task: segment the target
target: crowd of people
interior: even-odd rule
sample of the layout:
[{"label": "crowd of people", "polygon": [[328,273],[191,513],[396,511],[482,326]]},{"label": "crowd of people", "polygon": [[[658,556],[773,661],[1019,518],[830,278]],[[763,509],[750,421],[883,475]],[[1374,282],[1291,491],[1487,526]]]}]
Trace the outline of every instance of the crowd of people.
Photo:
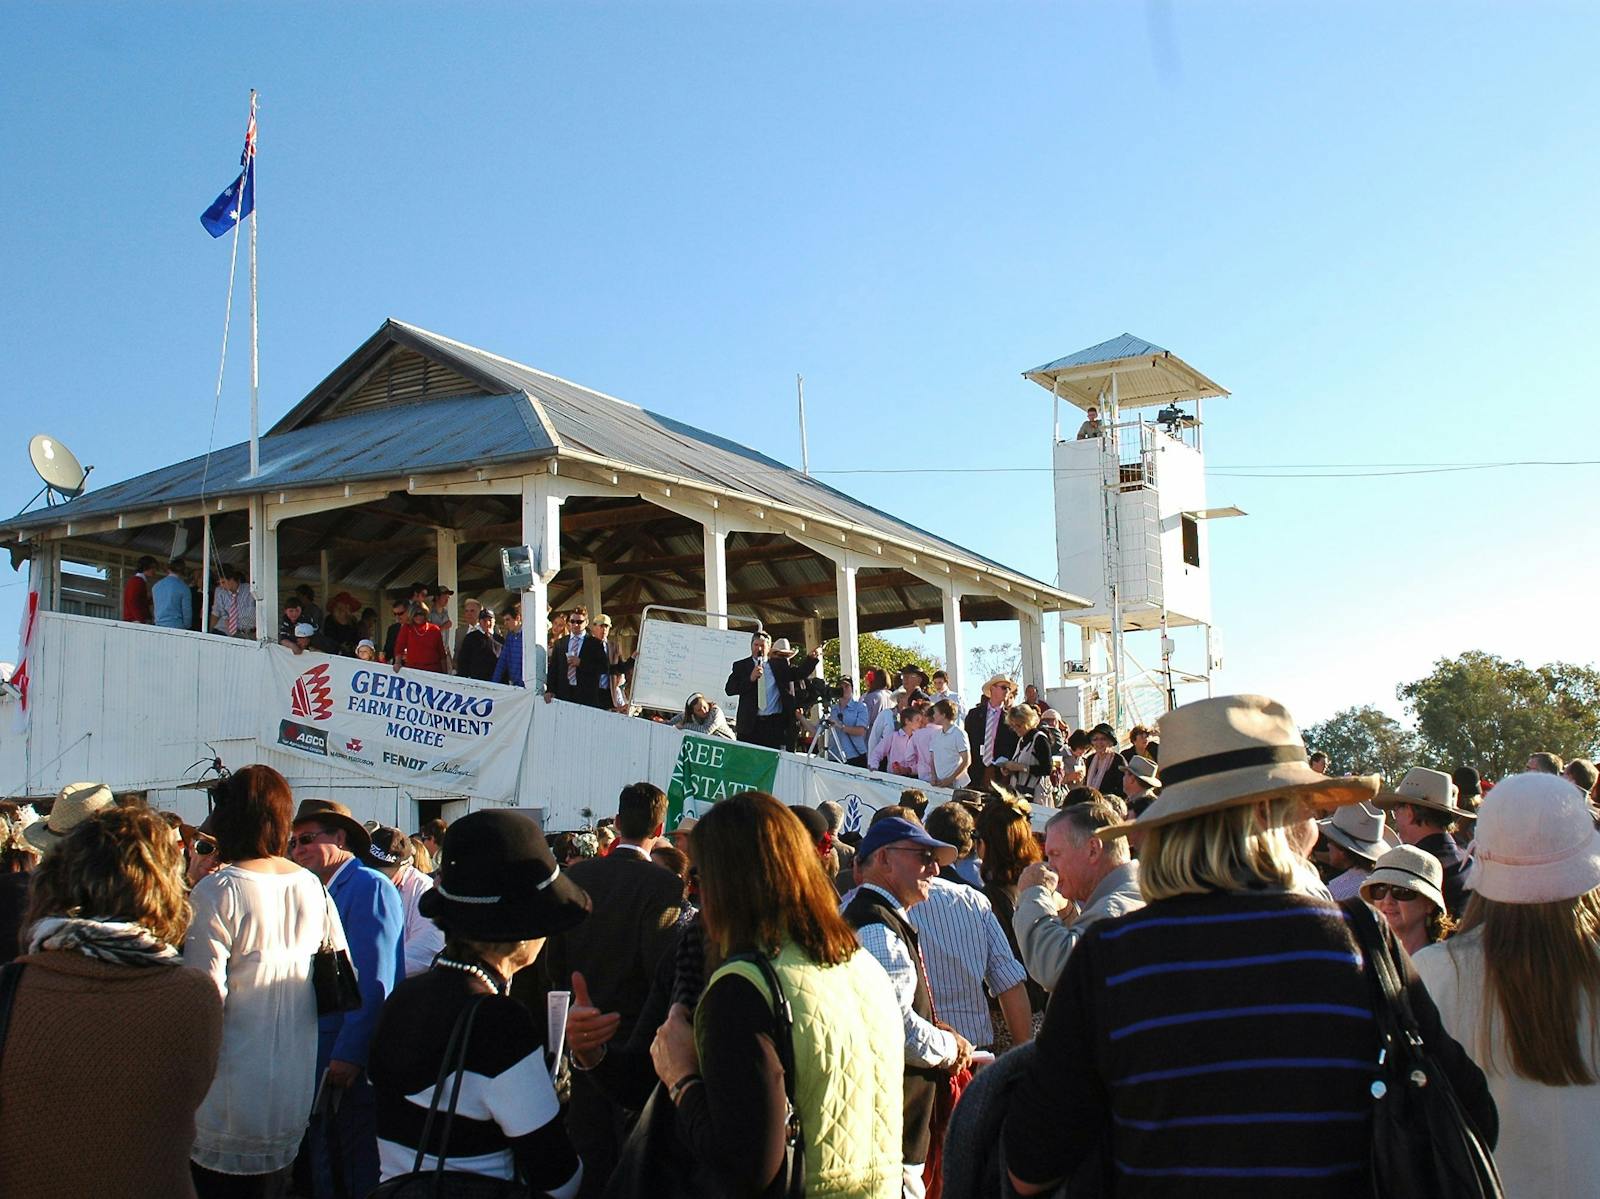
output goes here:
[{"label": "crowd of people", "polygon": [[[0,1193],[36,1196],[383,1196],[442,1167],[514,1195],[971,1197],[998,1193],[1393,1195],[1393,1154],[1375,1153],[1376,1125],[1404,1118],[1385,1107],[1384,965],[1401,979],[1416,1046],[1459,1131],[1494,1152],[1507,1196],[1590,1194],[1600,1163],[1589,1128],[1600,1111],[1600,838],[1590,797],[1593,767],[1540,754],[1493,787],[1470,772],[1413,768],[1396,784],[1317,769],[1283,705],[1251,695],[1178,707],[1122,751],[1114,730],[1090,729],[1075,776],[1041,833],[1003,768],[1032,727],[1001,743],[1008,689],[995,686],[966,719],[993,774],[934,808],[916,787],[851,830],[837,804],[793,808],[757,791],[728,797],[666,829],[666,795],[648,781],[626,787],[599,824],[550,836],[526,813],[490,808],[413,831],[363,824],[334,800],[296,796],[272,768],[248,765],[218,782],[197,828],[85,782],[63,789],[44,816],[12,803],[1,809],[0,1056],[0,1111],[49,1135],[15,1135],[0,1159]],[[1096,777],[1141,786],[1135,798],[1089,785],[1093,758],[1124,754]],[[958,697],[929,701],[939,729],[953,729]],[[877,713],[917,711],[889,692]],[[62,1139],[95,1112],[94,1136]],[[855,730],[875,725],[841,696]],[[1433,1155],[1428,1135],[1405,1152]]]}]

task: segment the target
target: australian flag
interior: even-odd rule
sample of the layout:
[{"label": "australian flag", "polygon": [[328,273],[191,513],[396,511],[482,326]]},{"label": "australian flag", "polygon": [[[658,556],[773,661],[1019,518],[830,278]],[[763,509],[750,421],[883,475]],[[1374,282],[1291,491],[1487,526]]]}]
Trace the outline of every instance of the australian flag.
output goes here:
[{"label": "australian flag", "polygon": [[256,119],[253,100],[241,160],[242,170],[238,176],[200,217],[203,226],[215,239],[232,230],[240,221],[252,214],[254,207],[254,165],[256,134]]}]

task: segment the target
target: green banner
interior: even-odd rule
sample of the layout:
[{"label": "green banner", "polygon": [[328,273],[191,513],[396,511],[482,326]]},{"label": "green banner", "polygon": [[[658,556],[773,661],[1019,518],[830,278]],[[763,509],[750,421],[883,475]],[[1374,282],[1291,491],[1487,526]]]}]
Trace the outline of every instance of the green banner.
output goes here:
[{"label": "green banner", "polygon": [[686,816],[698,816],[718,800],[750,790],[772,792],[777,772],[778,756],[777,751],[718,738],[685,735],[667,792],[668,804],[665,826],[670,832]]}]

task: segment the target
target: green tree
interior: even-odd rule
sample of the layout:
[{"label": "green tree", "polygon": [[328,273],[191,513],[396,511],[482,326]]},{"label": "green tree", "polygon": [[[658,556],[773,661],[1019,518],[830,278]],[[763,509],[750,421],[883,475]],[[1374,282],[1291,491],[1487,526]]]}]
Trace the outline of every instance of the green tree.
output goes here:
[{"label": "green tree", "polygon": [[1405,770],[1416,762],[1417,740],[1414,734],[1378,708],[1368,705],[1344,709],[1328,719],[1304,730],[1304,739],[1309,749],[1322,751],[1328,755],[1330,774],[1378,774],[1393,786]]},{"label": "green tree", "polygon": [[[861,634],[856,638],[862,671],[872,668],[895,670],[908,663],[915,663],[929,674],[943,666],[942,659],[904,647],[872,634]],[[822,650],[824,672],[829,681],[836,684],[841,671],[839,659],[839,641],[836,637],[823,643]],[[858,686],[862,680],[856,679]]]},{"label": "green tree", "polygon": [[1547,751],[1566,757],[1594,757],[1600,737],[1600,673],[1589,667],[1560,662],[1534,668],[1480,651],[1469,651],[1456,658],[1438,660],[1431,674],[1396,690],[1416,715],[1417,731],[1427,756],[1447,769],[1460,765],[1475,765],[1485,776],[1495,780],[1522,770],[1529,753]]}]

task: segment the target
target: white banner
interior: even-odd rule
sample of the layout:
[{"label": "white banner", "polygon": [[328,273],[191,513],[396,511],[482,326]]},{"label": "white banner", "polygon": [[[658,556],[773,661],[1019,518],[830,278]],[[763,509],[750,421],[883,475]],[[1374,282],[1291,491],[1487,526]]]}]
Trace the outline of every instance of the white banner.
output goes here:
[{"label": "white banner", "polygon": [[934,788],[915,779],[891,776],[850,769],[830,769],[824,766],[815,766],[804,771],[804,804],[813,807],[828,799],[841,805],[845,814],[842,832],[864,832],[873,814],[881,808],[899,804],[902,791],[911,788],[921,789],[928,798],[930,810],[951,798],[952,793],[947,789]]},{"label": "white banner", "polygon": [[313,653],[297,655],[280,646],[265,647],[263,698],[258,738],[262,746],[329,760],[329,764],[399,782],[505,801],[514,797],[536,695],[528,690],[417,670],[397,672],[387,665]]}]

